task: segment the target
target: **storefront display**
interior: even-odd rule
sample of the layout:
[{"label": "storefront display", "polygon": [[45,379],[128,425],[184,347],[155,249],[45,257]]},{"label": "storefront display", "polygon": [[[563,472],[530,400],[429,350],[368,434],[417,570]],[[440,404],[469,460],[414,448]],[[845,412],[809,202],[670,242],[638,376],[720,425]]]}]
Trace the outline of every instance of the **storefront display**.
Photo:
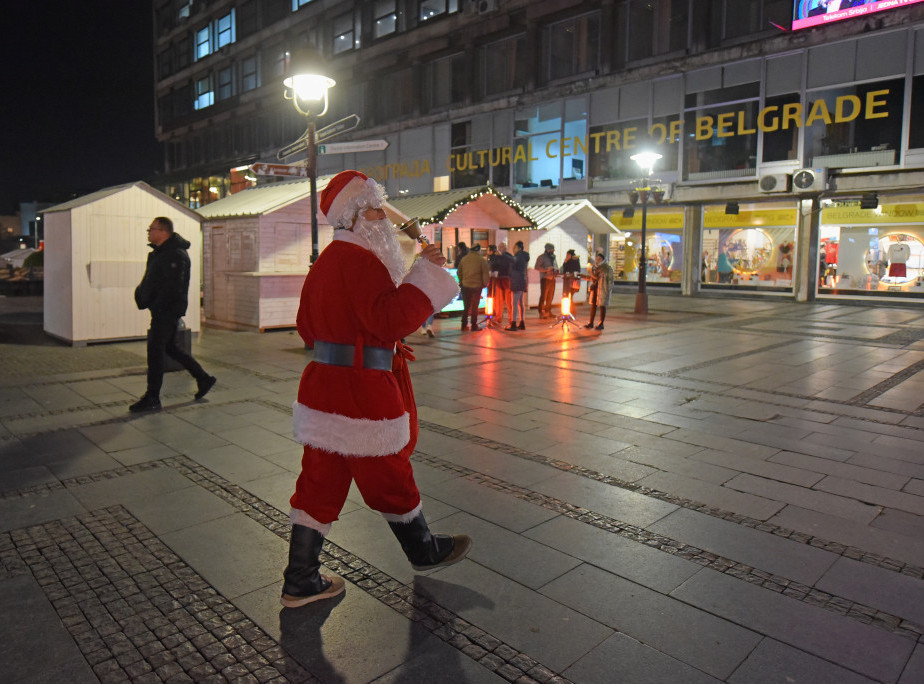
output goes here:
[{"label": "storefront display", "polygon": [[[680,286],[682,278],[683,246],[683,213],[676,208],[661,210],[648,210],[646,226],[647,283]],[[610,263],[613,267],[615,281],[637,282],[641,247],[641,211],[637,209],[632,217],[624,217],[620,212],[612,212],[610,219],[625,235],[625,240],[611,244]]]},{"label": "storefront display", "polygon": [[924,204],[911,199],[901,203],[884,203],[875,209],[860,209],[856,207],[829,207],[822,210],[819,238],[819,274],[818,291],[820,295],[866,295],[912,297],[924,297]]},{"label": "storefront display", "polygon": [[754,204],[740,206],[737,213],[728,213],[725,205],[706,207],[704,211],[701,265],[701,282],[704,288],[734,288],[791,291],[796,247],[795,233],[798,216],[796,207],[771,206]]}]

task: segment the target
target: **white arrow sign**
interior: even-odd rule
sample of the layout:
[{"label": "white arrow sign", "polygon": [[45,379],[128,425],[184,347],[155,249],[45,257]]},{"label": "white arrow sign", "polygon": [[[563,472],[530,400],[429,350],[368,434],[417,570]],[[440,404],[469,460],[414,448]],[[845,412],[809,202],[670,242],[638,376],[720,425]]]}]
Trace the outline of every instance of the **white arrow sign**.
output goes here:
[{"label": "white arrow sign", "polygon": [[308,177],[307,168],[303,165],[296,164],[290,165],[282,164],[260,163],[253,163],[249,168],[255,175],[278,176],[285,176]]},{"label": "white arrow sign", "polygon": [[353,153],[385,150],[389,145],[389,141],[382,139],[377,140],[355,141],[348,142],[322,144],[318,145],[318,155],[331,154],[338,154]]}]

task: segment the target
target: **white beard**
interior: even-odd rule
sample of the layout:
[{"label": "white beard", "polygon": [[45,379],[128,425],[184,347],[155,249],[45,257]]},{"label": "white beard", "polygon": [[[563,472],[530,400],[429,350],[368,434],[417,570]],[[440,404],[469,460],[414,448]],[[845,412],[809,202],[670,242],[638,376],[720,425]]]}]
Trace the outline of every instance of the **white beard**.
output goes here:
[{"label": "white beard", "polygon": [[356,221],[353,230],[367,242],[371,250],[385,266],[396,287],[402,282],[407,272],[407,264],[398,239],[397,233],[392,223],[387,218],[375,221],[368,220],[360,216]]}]

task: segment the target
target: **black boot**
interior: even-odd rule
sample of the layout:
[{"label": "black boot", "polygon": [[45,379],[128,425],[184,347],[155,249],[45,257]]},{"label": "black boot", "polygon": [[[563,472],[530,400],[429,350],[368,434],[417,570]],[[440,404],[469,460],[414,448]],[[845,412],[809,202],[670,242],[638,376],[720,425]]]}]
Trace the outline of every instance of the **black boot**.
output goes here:
[{"label": "black boot", "polygon": [[591,304],[590,319],[589,323],[584,326],[587,329],[592,329],[594,326],[594,322],[596,315],[597,306],[595,304]]},{"label": "black boot", "polygon": [[284,607],[295,608],[316,601],[336,596],[344,591],[345,583],[342,578],[335,576],[325,576],[320,574],[320,555],[324,539],[323,535],[316,530],[302,525],[293,525],[290,540],[288,565],[284,572],[284,584],[282,592],[281,602]]},{"label": "black boot", "polygon": [[471,548],[471,538],[466,535],[432,535],[422,512],[407,523],[388,522],[414,570],[424,570],[453,564],[463,559]]},{"label": "black boot", "polygon": [[604,323],[606,315],[606,307],[601,306],[600,308],[601,316],[599,325],[595,327],[598,330],[604,330]]}]

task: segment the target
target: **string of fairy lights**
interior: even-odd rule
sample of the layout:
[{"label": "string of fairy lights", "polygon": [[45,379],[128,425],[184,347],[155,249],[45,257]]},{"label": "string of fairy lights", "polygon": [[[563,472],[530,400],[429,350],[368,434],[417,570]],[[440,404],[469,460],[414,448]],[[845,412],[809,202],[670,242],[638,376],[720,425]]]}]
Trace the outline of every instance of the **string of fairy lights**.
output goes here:
[{"label": "string of fairy lights", "polygon": [[443,208],[431,217],[420,217],[420,225],[441,223],[445,218],[457,209],[486,195],[491,195],[508,205],[512,209],[522,218],[531,224],[527,226],[510,227],[498,226],[497,229],[514,231],[535,229],[537,225],[536,221],[523,206],[511,198],[499,192],[489,185],[473,190],[468,196],[460,198],[453,203]]}]

